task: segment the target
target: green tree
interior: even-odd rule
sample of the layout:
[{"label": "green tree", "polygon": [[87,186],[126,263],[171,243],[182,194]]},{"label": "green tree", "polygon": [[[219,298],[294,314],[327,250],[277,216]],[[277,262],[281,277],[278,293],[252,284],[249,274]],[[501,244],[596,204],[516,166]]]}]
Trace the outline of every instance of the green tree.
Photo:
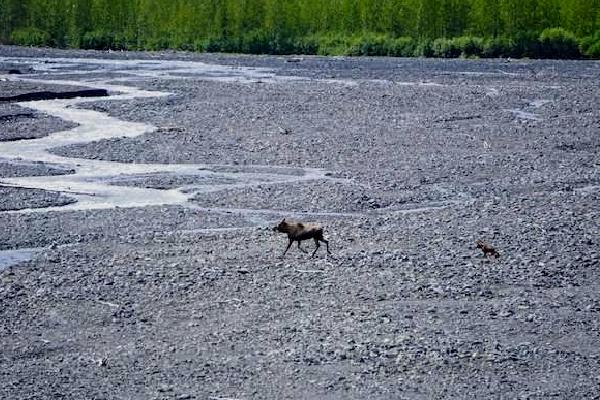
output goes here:
[{"label": "green tree", "polygon": [[[600,31],[600,0],[286,0],[0,0],[0,41],[8,42],[14,37],[24,44],[47,44],[107,48],[139,48],[154,49],[166,47],[207,49],[211,50],[267,52],[317,51],[318,47],[357,54],[410,54],[416,46],[419,54],[431,54],[433,39],[449,39],[435,42],[440,54],[455,54],[455,43],[468,44],[469,49],[481,48],[483,41],[463,36],[474,35],[485,38],[489,55],[522,54],[535,55],[531,49],[541,45],[540,33],[548,28],[563,28],[577,35],[579,45],[584,37],[586,50],[595,45],[594,33]],[[462,37],[457,43],[450,39]],[[555,40],[546,36],[546,42]],[[517,47],[509,51],[508,46]],[[453,51],[440,51],[447,48]]]},{"label": "green tree", "polygon": [[418,7],[416,14],[417,26],[416,25],[417,36],[421,38],[432,39],[438,38],[443,36],[443,25],[441,15],[441,5],[442,0],[421,0],[417,3]]},{"label": "green tree", "polygon": [[470,31],[479,36],[487,36],[498,37],[503,31],[503,24],[500,12],[500,6],[498,0],[473,0],[470,16]]}]

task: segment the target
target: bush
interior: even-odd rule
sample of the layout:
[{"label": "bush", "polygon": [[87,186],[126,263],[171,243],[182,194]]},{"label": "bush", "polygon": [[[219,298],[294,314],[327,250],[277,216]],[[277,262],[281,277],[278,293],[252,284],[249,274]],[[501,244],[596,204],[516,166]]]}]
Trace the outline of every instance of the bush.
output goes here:
[{"label": "bush", "polygon": [[581,54],[589,58],[594,58],[598,59],[600,56],[598,53],[600,45],[600,31],[597,31],[593,36],[589,36],[582,38],[579,42],[579,50]]},{"label": "bush", "polygon": [[143,43],[143,49],[151,51],[167,49],[171,47],[169,37],[166,35],[158,35],[160,36],[151,37],[147,38]]},{"label": "bush", "polygon": [[400,37],[402,38],[391,39],[388,41],[387,48],[387,55],[391,56],[400,57],[412,57],[415,55],[415,51],[417,47],[417,42],[413,38],[407,37]]},{"label": "bush", "polygon": [[116,34],[104,31],[91,31],[83,34],[79,41],[79,47],[84,49],[107,50],[131,50],[137,48],[137,44],[135,39],[127,36],[124,34]]},{"label": "bush", "polygon": [[193,51],[200,52],[205,52],[206,50],[207,41],[204,39],[196,39],[192,44]]},{"label": "bush", "polygon": [[83,34],[82,30],[74,29],[67,34],[66,39],[67,47],[76,49],[82,47],[82,40]]},{"label": "bush", "polygon": [[587,57],[595,59],[600,59],[600,40],[598,40],[592,45],[588,48],[585,54]]},{"label": "bush", "polygon": [[351,41],[347,36],[343,36],[338,34],[322,34],[311,37],[311,40],[315,40],[318,46],[317,51],[317,55],[346,55],[349,53],[351,46]]},{"label": "bush", "polygon": [[418,57],[433,57],[434,55],[433,44],[430,40],[426,39],[420,40],[416,47],[413,56]]},{"label": "bush", "polygon": [[232,44],[227,41],[227,39],[219,37],[207,37],[209,38],[198,39],[193,42],[192,46],[194,51],[201,52],[209,52],[211,53],[226,52],[232,48]]},{"label": "bush", "polygon": [[472,37],[460,37],[453,39],[454,46],[460,50],[460,57],[468,57],[481,56],[483,52],[483,39],[476,37]]},{"label": "bush", "polygon": [[340,34],[336,34],[314,35],[304,38],[295,45],[295,51],[305,54],[333,55],[356,56],[387,56],[412,57],[416,55],[417,47],[417,43],[414,39],[406,37],[399,38],[395,38],[382,34],[368,33],[360,36],[351,37]]},{"label": "bush", "polygon": [[31,27],[32,28],[25,28],[16,30],[12,32],[11,37],[11,41],[17,45],[28,46],[49,46],[53,44],[49,33],[40,29]]},{"label": "bush", "polygon": [[317,39],[313,36],[309,36],[311,37],[306,37],[298,39],[295,43],[295,46],[297,54],[302,54],[313,55],[318,53],[318,49],[319,47]]},{"label": "bush", "polygon": [[543,58],[550,58],[567,59],[580,58],[579,45],[577,39],[573,33],[562,28],[549,28],[542,31],[539,37],[540,48],[539,49],[539,56]]},{"label": "bush", "polygon": [[388,55],[389,43],[389,39],[384,35],[366,34],[359,38],[357,43],[358,51],[356,55],[363,56],[384,56]]},{"label": "bush", "polygon": [[219,39],[220,45],[220,52],[231,53],[240,53],[242,46],[242,39],[239,37],[223,37]]},{"label": "bush", "polygon": [[511,44],[510,48],[510,52],[507,56],[518,58],[526,57],[527,58],[539,58],[540,48],[537,32],[520,32],[510,39]]},{"label": "bush", "polygon": [[214,53],[215,52],[223,52],[223,49],[228,47],[226,43],[225,44],[225,39],[216,37],[210,37],[205,39],[199,40],[194,43],[194,46],[197,51]]},{"label": "bush", "polygon": [[240,51],[243,53],[258,54],[269,54],[272,49],[270,48],[272,39],[270,35],[266,31],[258,29],[245,34],[241,42],[241,47]]},{"label": "bush", "polygon": [[281,55],[292,54],[296,52],[294,39],[284,34],[280,33],[271,33],[269,36],[270,39],[269,44],[269,50],[268,54],[276,54]]},{"label": "bush", "polygon": [[588,50],[594,45],[596,41],[594,37],[592,36],[586,36],[588,37],[581,38],[579,41],[579,49],[580,53],[586,55]]},{"label": "bush", "polygon": [[240,53],[253,54],[291,54],[295,52],[303,45],[304,41],[293,41],[289,38],[263,30],[255,30],[241,37],[211,37],[195,41],[191,46],[195,51],[208,52]]},{"label": "bush", "polygon": [[448,58],[456,58],[460,56],[461,50],[457,47],[455,41],[448,39],[440,38],[434,40],[432,45],[433,53],[433,57]]},{"label": "bush", "polygon": [[345,49],[341,54],[341,55],[350,56],[355,56],[353,57],[361,56],[361,41],[358,37],[354,37],[352,38],[347,38],[343,41],[346,43]]},{"label": "bush", "polygon": [[175,47],[177,50],[186,51],[194,51],[195,49],[194,43],[192,43],[188,41],[184,41],[177,43]]},{"label": "bush", "polygon": [[80,43],[80,47],[84,49],[107,50],[112,48],[114,40],[114,35],[110,33],[102,31],[93,31],[89,32],[86,32],[81,39]]},{"label": "bush", "polygon": [[133,37],[128,36],[125,34],[117,34],[113,36],[112,50],[133,50],[137,48],[137,40]]},{"label": "bush", "polygon": [[194,51],[194,44],[187,36],[178,34],[171,34],[169,41],[169,48],[184,51]]},{"label": "bush", "polygon": [[511,56],[512,50],[514,45],[510,39],[506,38],[498,37],[500,38],[491,38],[484,40],[483,45],[481,56],[487,58],[496,58],[507,57]]}]

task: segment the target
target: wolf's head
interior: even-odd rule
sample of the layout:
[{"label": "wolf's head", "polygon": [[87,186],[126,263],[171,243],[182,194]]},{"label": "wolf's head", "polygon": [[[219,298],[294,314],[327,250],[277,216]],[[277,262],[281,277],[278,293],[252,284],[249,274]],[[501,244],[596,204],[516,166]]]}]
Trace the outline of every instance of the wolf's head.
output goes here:
[{"label": "wolf's head", "polygon": [[288,231],[288,224],[285,220],[285,217],[277,226],[273,227],[273,231],[275,231],[284,233]]}]

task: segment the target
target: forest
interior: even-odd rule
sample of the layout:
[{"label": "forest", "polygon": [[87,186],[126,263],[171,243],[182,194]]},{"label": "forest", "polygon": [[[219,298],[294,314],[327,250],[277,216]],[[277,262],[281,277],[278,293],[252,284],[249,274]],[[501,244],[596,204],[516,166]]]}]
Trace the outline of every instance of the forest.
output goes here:
[{"label": "forest", "polygon": [[207,52],[229,52],[263,54],[306,54],[368,56],[585,58],[600,58],[600,0],[0,0],[0,42],[6,44],[112,50],[149,50],[172,49]]}]

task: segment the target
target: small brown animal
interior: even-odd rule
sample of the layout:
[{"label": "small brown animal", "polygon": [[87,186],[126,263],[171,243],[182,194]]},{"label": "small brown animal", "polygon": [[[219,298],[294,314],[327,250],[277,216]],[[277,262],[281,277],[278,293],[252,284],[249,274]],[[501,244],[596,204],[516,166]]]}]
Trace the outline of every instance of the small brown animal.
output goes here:
[{"label": "small brown animal", "polygon": [[483,252],[485,257],[486,256],[494,256],[494,258],[496,258],[500,257],[500,253],[492,246],[483,242],[484,241],[478,240],[476,242],[477,248],[480,248]]},{"label": "small brown animal", "polygon": [[326,244],[327,254],[332,254],[329,250],[328,241],[323,236],[323,228],[321,225],[314,223],[290,222],[286,222],[285,218],[272,230],[287,234],[289,242],[281,257],[283,257],[292,245],[294,241],[298,241],[298,249],[306,253],[306,252],[301,246],[301,241],[313,238],[316,246],[316,247],[311,256],[312,258],[320,246],[319,240]]}]

